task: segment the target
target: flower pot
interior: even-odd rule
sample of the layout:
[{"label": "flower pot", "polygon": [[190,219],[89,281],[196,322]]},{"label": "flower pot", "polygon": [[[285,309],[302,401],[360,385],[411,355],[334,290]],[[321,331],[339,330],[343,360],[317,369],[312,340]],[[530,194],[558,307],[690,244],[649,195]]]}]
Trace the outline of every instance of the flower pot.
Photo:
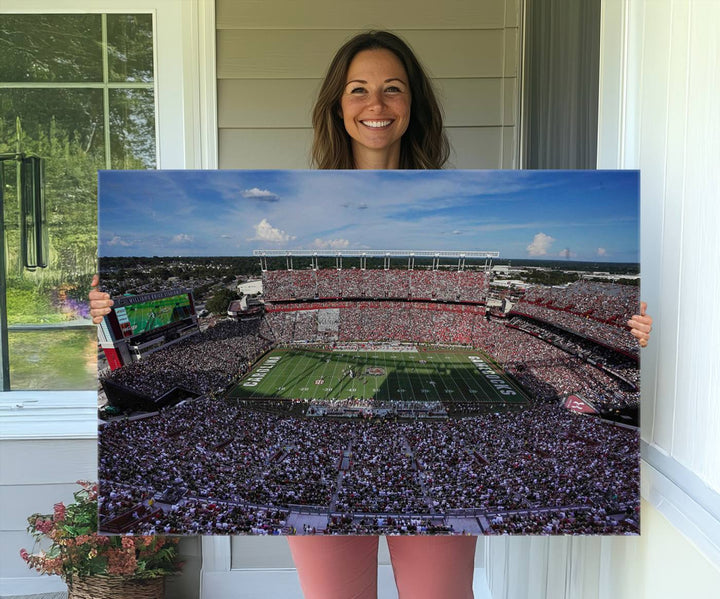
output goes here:
[{"label": "flower pot", "polygon": [[164,599],[164,577],[145,579],[130,578],[119,576],[92,576],[84,578],[75,578],[68,586],[68,599]]}]

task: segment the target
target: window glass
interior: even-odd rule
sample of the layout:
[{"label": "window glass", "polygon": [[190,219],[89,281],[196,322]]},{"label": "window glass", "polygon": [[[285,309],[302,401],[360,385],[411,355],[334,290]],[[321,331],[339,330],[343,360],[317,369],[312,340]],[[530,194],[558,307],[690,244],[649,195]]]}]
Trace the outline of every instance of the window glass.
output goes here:
[{"label": "window glass", "polygon": [[9,350],[11,354],[11,380],[14,389],[57,390],[91,389],[95,387],[97,378],[96,360],[97,350],[96,330],[90,326],[78,329],[49,328],[43,331],[11,331],[9,337]]},{"label": "window glass", "polygon": [[[6,288],[8,330],[0,333],[7,335],[9,350],[2,359],[10,361],[10,389],[90,389],[96,387],[96,329],[89,319],[86,299],[92,275],[96,271],[97,229],[97,170],[105,168],[154,168],[156,163],[152,15],[72,15],[3,15],[0,24],[0,151],[3,176],[2,197],[3,250]],[[38,156],[44,159],[45,220],[49,247],[47,268],[28,269],[23,266],[16,154]]]},{"label": "window glass", "polygon": [[154,168],[156,164],[155,135],[155,119],[153,101],[153,91],[145,89],[111,89],[110,94],[110,134],[112,153],[112,160],[111,169],[139,169]]},{"label": "window glass", "polygon": [[61,14],[43,15],[12,15],[4,14],[0,21],[0,82],[79,82],[102,81],[102,42],[101,15],[65,15]]},{"label": "window glass", "polygon": [[147,49],[152,49],[152,15],[148,14],[141,15],[107,15],[107,31],[109,78],[113,82],[153,82],[153,53]]}]

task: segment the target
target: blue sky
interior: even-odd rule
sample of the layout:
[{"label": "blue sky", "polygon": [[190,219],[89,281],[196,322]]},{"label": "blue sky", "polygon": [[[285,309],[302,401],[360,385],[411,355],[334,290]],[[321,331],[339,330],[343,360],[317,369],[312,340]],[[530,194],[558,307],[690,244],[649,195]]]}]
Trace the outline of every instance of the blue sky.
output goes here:
[{"label": "blue sky", "polygon": [[99,176],[99,250],[101,256],[249,256],[254,249],[303,249],[486,250],[499,251],[501,258],[596,260],[612,262],[639,262],[639,173],[635,171],[481,171],[452,170],[434,171],[100,171]]}]

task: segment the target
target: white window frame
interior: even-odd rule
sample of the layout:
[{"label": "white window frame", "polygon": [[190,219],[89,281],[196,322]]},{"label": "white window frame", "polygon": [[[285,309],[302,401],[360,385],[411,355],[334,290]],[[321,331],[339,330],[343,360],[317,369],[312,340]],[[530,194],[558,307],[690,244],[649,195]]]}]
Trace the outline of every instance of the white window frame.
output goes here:
[{"label": "white window frame", "polygon": [[[128,0],[120,4],[113,0],[0,0],[0,14],[143,13],[153,14],[157,166],[161,169],[217,168],[217,131],[215,45],[215,0]],[[20,391],[0,392],[0,439],[84,439],[97,437],[97,395],[94,389],[85,391]]]}]

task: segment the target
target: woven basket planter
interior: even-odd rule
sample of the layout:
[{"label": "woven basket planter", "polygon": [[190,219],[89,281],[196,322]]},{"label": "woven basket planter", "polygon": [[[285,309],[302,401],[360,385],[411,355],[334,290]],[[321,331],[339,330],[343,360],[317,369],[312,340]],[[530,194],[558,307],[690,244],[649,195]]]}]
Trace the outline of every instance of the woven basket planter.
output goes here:
[{"label": "woven basket planter", "polygon": [[163,599],[165,578],[161,577],[146,579],[135,579],[118,576],[90,576],[82,579],[78,578],[68,584],[68,599]]}]

